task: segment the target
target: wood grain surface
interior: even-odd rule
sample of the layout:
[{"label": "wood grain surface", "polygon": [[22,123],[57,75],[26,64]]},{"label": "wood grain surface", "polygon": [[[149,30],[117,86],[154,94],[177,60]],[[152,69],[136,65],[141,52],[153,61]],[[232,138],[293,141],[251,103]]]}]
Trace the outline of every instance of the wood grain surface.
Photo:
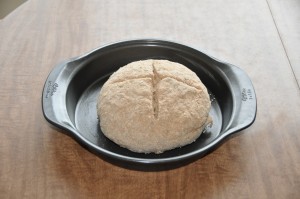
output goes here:
[{"label": "wood grain surface", "polygon": [[299,54],[300,48],[300,11],[299,13],[300,7],[300,0],[289,0],[285,1],[275,0],[269,0],[270,13],[271,12],[277,29],[284,48],[291,66],[294,73],[298,82],[299,87],[300,89],[300,52]]},{"label": "wood grain surface", "polygon": [[[0,198],[300,198],[300,91],[292,67],[298,67],[297,62],[289,61],[288,57],[294,57],[285,45],[277,28],[270,8],[280,9],[275,6],[276,1],[272,0],[272,7],[264,0],[242,1],[238,0],[194,1],[168,0],[164,1],[136,0],[123,1],[93,0],[88,1],[56,0],[49,1],[29,0],[0,22]],[[252,80],[256,91],[258,107],[257,116],[254,124],[223,144],[219,148],[203,158],[183,167],[173,170],[158,172],[145,172],[129,170],[113,165],[88,151],[60,130],[53,127],[44,119],[41,108],[41,96],[44,83],[51,69],[59,62],[88,52],[95,48],[108,43],[135,38],[160,38],[174,41],[195,47],[222,60],[235,64],[247,72]],[[299,37],[290,37],[288,32],[283,37],[299,44]],[[299,51],[299,45],[292,47]]]}]

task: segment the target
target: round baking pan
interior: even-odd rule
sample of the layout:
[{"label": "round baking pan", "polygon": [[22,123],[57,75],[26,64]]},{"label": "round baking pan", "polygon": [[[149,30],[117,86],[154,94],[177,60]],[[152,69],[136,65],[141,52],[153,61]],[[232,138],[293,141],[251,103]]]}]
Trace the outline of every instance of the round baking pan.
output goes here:
[{"label": "round baking pan", "polygon": [[[237,67],[220,61],[205,54],[200,51],[184,45],[172,42],[152,39],[124,41],[101,47],[83,56],[66,61],[56,66],[49,75],[44,86],[42,98],[43,114],[48,122],[66,131],[81,144],[91,151],[110,162],[130,169],[147,170],[160,170],[178,167],[200,158],[217,147],[231,135],[249,126],[254,122],[256,114],[256,98],[254,89],[250,79],[244,71]],[[102,86],[112,73],[130,62],[146,59],[165,59],[183,64],[196,73],[208,89],[212,103],[210,114],[213,119],[213,125],[207,128],[197,140],[191,144],[159,154],[145,154],[132,152],[119,146],[104,136],[100,129],[96,109],[97,98]]]}]

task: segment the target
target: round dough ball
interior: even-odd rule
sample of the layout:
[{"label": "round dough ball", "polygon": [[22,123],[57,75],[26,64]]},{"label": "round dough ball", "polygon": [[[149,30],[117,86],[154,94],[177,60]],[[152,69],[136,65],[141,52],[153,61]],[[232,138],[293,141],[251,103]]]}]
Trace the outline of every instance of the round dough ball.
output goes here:
[{"label": "round dough ball", "polygon": [[134,62],[122,67],[111,76],[101,89],[97,105],[97,111],[100,121],[100,127],[105,136],[119,145],[135,152],[146,153],[159,153],[189,144],[196,140],[210,121],[209,112],[211,104],[207,90],[196,74],[186,67],[180,64],[166,60],[144,60]]}]

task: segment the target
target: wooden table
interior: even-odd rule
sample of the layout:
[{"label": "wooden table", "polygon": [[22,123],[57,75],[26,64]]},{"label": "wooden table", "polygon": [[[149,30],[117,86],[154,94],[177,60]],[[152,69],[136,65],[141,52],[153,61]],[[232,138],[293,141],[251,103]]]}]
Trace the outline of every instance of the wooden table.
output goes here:
[{"label": "wooden table", "polygon": [[[165,1],[136,0],[124,1],[92,0],[88,1],[58,0],[45,1],[39,0],[29,0],[0,22],[0,185],[0,198],[300,198],[300,192],[300,52],[300,27],[299,22],[300,12],[300,4],[298,0],[264,0],[242,1],[238,0],[194,1],[169,0]],[[240,134],[227,141],[212,153],[186,166],[171,170],[159,172],[145,172],[129,170],[113,165],[88,151],[71,138],[49,124],[44,119],[41,108],[41,94],[46,77],[54,66],[63,60],[83,54],[107,43],[136,38],[158,38],[170,40],[196,47],[220,59],[236,65],[246,71],[252,80],[257,94],[258,111],[255,123]]]}]

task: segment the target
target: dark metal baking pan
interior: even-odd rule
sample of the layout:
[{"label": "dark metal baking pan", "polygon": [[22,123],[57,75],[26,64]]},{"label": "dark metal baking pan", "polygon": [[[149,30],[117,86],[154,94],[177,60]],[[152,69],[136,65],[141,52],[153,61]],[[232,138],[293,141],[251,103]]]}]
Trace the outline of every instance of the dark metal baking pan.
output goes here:
[{"label": "dark metal baking pan", "polygon": [[[127,168],[145,170],[157,170],[173,168],[183,165],[200,158],[217,147],[231,135],[242,130],[249,126],[254,122],[256,114],[256,98],[253,86],[249,78],[245,72],[239,68],[230,64],[222,62],[188,46],[172,42],[152,39],[145,39],[141,40],[134,40],[121,42],[101,47],[83,56],[69,60],[56,66],[49,75],[45,83],[42,99],[42,106],[44,115],[47,121],[56,126],[66,131],[81,144],[99,156],[113,163]],[[134,61],[146,59],[165,59],[183,64],[189,68],[197,74],[208,89],[211,97],[212,105],[210,113],[213,119],[213,125],[209,128],[193,143],[183,147],[175,149],[159,154],[147,154],[135,153],[119,146],[111,141],[103,135],[99,126],[99,119],[96,112],[96,103],[99,91],[104,83],[112,73],[122,66]]]}]

